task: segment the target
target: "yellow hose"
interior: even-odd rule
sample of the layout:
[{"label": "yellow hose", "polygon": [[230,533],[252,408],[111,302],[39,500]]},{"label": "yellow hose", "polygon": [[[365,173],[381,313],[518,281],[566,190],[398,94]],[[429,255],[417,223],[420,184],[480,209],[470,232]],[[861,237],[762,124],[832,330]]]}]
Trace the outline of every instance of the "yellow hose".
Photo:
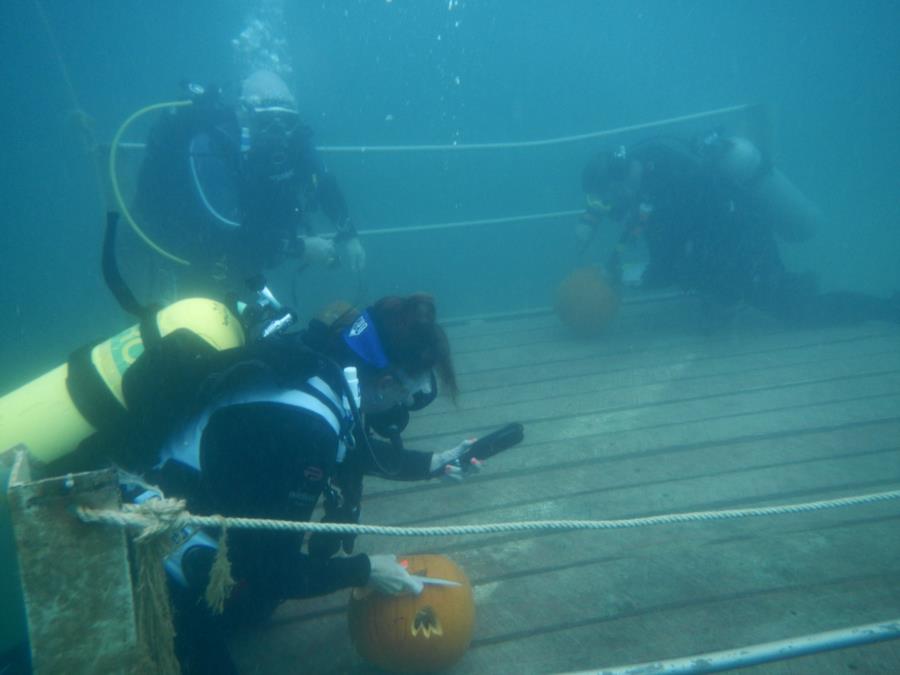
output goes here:
[{"label": "yellow hose", "polygon": [[111,143],[109,161],[109,171],[112,188],[116,201],[122,214],[135,233],[151,248],[165,258],[185,266],[190,266],[190,262],[167,251],[157,244],[141,229],[132,216],[122,196],[118,181],[117,168],[117,152],[119,143],[125,132],[136,119],[148,113],[163,108],[184,107],[194,104],[191,99],[153,104],[142,108],[134,113],[124,121],[117,131]]}]

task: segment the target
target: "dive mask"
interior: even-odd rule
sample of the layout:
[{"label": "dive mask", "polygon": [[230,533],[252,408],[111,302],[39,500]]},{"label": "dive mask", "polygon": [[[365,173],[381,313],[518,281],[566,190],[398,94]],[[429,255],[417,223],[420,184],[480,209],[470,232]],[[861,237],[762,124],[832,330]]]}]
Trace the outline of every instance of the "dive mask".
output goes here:
[{"label": "dive mask", "polygon": [[406,409],[412,411],[420,410],[434,401],[437,395],[437,381],[432,369],[416,377],[407,375],[404,371],[400,370],[396,374],[400,382],[408,394],[403,404]]},{"label": "dive mask", "polygon": [[241,130],[241,148],[248,160],[265,174],[282,171],[288,168],[295,135],[300,125],[299,114],[294,110],[284,106],[272,105],[251,108],[245,125]]}]

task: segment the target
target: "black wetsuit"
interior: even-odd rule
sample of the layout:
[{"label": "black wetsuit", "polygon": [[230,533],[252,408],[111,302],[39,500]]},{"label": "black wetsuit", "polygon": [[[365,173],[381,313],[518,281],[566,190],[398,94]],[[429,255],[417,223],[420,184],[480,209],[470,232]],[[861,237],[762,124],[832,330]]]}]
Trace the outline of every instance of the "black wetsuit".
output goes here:
[{"label": "black wetsuit", "polygon": [[[814,326],[874,320],[900,321],[900,308],[896,303],[860,293],[843,292],[819,293],[812,281],[787,270],[782,260],[775,233],[749,190],[736,187],[686,144],[675,140],[655,140],[636,145],[628,155],[643,166],[637,203],[629,212],[617,214],[626,224],[623,241],[643,235],[651,257],[642,281],[645,287],[675,286],[699,293],[715,308],[728,308],[742,302],[767,312],[783,320],[801,325]],[[591,191],[590,171],[585,170],[586,190]]]},{"label": "black wetsuit", "polygon": [[[147,477],[169,496],[184,497],[193,513],[305,521],[310,519],[318,501],[336,483],[353,506],[359,503],[362,475],[382,475],[395,480],[417,480],[430,478],[431,453],[405,450],[355,430],[355,444],[338,463],[339,436],[323,416],[302,407],[275,402],[253,402],[220,407],[209,418],[199,444],[200,471],[172,458]],[[233,673],[225,636],[234,623],[265,617],[281,600],[316,596],[367,583],[370,566],[367,555],[333,556],[342,541],[329,542],[324,535],[304,553],[302,534],[236,529],[229,532],[229,557],[236,586],[221,617],[210,614],[203,598],[215,552],[213,548],[200,546],[188,550],[181,562],[187,585],[171,583],[174,601],[178,654],[186,673]],[[311,374],[306,365],[271,370],[272,354],[297,345],[290,337],[256,346],[245,361],[231,359],[229,374],[207,389],[206,400],[215,399],[223,390],[254,389],[272,383],[281,388],[314,392],[307,384]],[[339,371],[333,369],[315,374],[335,392],[340,392]],[[338,515],[329,514],[332,520],[345,520]]]},{"label": "black wetsuit", "polygon": [[297,234],[310,234],[308,214],[319,207],[343,237],[353,233],[344,197],[334,176],[328,172],[313,144],[311,130],[299,124],[278,151],[254,154],[253,140],[241,126],[235,109],[210,96],[162,117],[151,130],[139,175],[133,211],[137,222],[155,242],[168,251],[191,262],[191,267],[173,266],[183,287],[178,295],[216,293],[282,261],[285,256],[302,256],[302,241],[297,242]]}]

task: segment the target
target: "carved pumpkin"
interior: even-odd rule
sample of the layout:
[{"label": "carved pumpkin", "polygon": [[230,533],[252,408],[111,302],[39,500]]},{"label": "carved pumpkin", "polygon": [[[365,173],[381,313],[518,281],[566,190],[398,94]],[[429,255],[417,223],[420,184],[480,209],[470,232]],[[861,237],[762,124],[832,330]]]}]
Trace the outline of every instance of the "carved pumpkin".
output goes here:
[{"label": "carved pumpkin", "polygon": [[598,335],[606,328],[618,310],[618,299],[597,268],[588,267],[575,270],[564,279],[559,286],[556,293],[555,310],[561,321],[579,335],[589,337]]},{"label": "carved pumpkin", "polygon": [[407,568],[410,574],[454,581],[462,584],[457,587],[440,586],[427,584],[420,595],[390,596],[362,589],[353,590],[349,610],[349,623],[351,638],[359,654],[372,664],[387,671],[431,673],[447,668],[459,660],[468,648],[474,629],[475,609],[471,585],[462,570],[449,558],[439,555],[412,555],[398,558],[407,561]]}]

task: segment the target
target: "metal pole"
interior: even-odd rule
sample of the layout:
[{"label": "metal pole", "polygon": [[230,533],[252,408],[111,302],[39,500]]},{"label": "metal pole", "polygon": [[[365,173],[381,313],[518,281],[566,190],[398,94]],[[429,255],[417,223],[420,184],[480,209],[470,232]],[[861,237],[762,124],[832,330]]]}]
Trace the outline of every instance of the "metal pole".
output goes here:
[{"label": "metal pole", "polygon": [[869,624],[733,649],[676,659],[594,670],[573,672],[565,675],[642,675],[711,673],[752,666],[835,650],[864,645],[900,638],[900,618],[883,622]]}]

